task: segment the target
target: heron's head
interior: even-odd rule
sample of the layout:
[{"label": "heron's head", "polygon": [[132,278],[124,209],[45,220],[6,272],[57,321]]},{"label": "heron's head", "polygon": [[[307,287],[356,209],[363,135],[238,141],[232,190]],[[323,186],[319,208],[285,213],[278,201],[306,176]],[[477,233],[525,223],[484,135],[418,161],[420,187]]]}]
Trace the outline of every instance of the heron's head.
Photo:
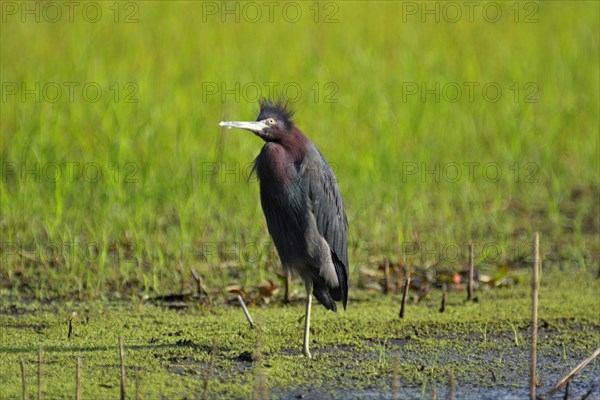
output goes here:
[{"label": "heron's head", "polygon": [[248,130],[253,132],[267,142],[280,140],[285,135],[291,132],[294,125],[292,119],[294,112],[287,104],[281,100],[274,102],[263,98],[260,102],[260,111],[256,121],[249,122],[241,121],[223,121],[218,124],[229,128],[239,128]]}]

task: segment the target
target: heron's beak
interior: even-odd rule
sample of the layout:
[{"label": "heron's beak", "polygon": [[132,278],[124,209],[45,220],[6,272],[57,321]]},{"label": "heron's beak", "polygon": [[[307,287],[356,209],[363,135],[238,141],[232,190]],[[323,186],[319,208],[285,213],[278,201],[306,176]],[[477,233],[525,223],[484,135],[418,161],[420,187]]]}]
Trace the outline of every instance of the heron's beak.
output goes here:
[{"label": "heron's beak", "polygon": [[268,125],[262,121],[245,122],[243,121],[221,121],[218,126],[223,126],[229,128],[229,129],[234,128],[239,128],[251,131],[256,133],[260,133],[266,128],[268,128]]}]

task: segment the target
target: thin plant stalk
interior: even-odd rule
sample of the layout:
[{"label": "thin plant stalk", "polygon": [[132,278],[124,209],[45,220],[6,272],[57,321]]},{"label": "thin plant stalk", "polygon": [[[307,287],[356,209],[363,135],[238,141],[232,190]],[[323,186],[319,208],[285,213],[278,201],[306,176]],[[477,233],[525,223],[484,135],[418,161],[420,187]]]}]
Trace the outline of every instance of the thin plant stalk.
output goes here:
[{"label": "thin plant stalk", "polygon": [[539,279],[539,233],[535,231],[534,238],[534,252],[533,269],[532,292],[532,330],[531,353],[530,382],[530,399],[535,400],[536,396],[537,370],[536,371],[537,357],[537,344],[538,336],[537,338],[538,324],[538,301]]}]

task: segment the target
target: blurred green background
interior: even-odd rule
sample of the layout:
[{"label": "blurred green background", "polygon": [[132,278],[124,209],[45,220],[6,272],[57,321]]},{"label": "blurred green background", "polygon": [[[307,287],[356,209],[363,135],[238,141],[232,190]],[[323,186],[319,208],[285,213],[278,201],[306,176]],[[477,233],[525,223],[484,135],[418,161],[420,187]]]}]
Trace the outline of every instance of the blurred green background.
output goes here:
[{"label": "blurred green background", "polygon": [[482,269],[515,264],[529,256],[533,231],[540,230],[544,260],[565,267],[599,268],[599,4],[595,2],[482,2],[477,4],[367,1],[246,3],[149,1],[145,2],[2,3],[1,68],[2,73],[0,234],[2,241],[0,280],[4,293],[41,298],[71,296],[82,298],[176,292],[193,287],[189,269],[198,269],[211,289],[222,290],[230,284],[253,285],[275,277],[280,265],[266,230],[255,179],[248,179],[249,166],[263,142],[248,132],[223,130],[216,125],[223,119],[254,120],[259,96],[287,95],[294,103],[297,125],[317,144],[335,170],[345,201],[349,222],[351,284],[355,285],[362,268],[374,268],[383,255],[411,266],[462,269],[466,260],[466,241],[475,240],[476,261]]}]

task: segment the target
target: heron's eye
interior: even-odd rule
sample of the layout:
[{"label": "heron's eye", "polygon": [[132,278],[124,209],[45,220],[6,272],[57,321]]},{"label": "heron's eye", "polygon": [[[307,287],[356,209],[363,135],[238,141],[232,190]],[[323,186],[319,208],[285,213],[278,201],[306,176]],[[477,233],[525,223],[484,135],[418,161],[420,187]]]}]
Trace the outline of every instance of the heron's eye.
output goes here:
[{"label": "heron's eye", "polygon": [[273,118],[268,118],[266,122],[267,122],[268,125],[275,125],[275,119]]}]

